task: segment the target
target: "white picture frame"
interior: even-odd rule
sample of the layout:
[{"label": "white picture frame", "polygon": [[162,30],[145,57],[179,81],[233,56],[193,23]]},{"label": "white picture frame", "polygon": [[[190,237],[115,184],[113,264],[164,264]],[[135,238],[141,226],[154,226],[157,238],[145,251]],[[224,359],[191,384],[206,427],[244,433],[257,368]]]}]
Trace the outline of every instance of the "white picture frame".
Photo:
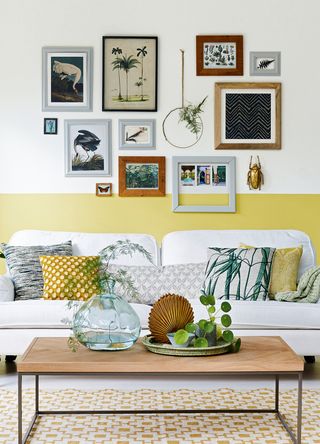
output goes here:
[{"label": "white picture frame", "polygon": [[[232,156],[174,156],[172,159],[172,212],[236,212],[236,158]],[[185,191],[189,194],[200,194],[204,195],[221,194],[228,194],[228,205],[186,205],[180,204],[179,196]],[[189,168],[188,179],[189,183],[184,181],[183,174],[186,173],[188,165],[194,167],[194,171],[192,175],[190,174],[191,168]],[[202,182],[200,174],[205,173],[204,169],[208,170],[208,178],[206,184],[206,177]],[[218,167],[222,173],[223,177],[222,181],[219,180]]]},{"label": "white picture frame", "polygon": [[70,177],[99,177],[112,175],[112,123],[111,119],[79,119],[75,120],[65,120],[65,176]]},{"label": "white picture frame", "polygon": [[92,111],[93,70],[92,66],[93,62],[93,49],[89,47],[44,47],[42,50],[42,111],[55,111],[59,112],[82,111]]},{"label": "white picture frame", "polygon": [[261,51],[259,52],[250,52],[250,76],[281,76],[281,52],[272,51]]},{"label": "white picture frame", "polygon": [[136,150],[134,149],[152,150],[156,149],[156,119],[119,119],[119,149],[122,150]]}]

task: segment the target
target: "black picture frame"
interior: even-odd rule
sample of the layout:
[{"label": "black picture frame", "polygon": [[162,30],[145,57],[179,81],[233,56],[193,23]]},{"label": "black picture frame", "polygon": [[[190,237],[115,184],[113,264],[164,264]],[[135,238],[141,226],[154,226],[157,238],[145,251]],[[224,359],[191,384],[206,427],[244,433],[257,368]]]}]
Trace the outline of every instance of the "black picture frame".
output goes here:
[{"label": "black picture frame", "polygon": [[[56,118],[44,118],[43,130],[43,134],[46,135],[57,135],[58,133],[58,119]],[[48,128],[48,123],[49,121],[53,121],[54,123],[53,127],[50,131]]]},{"label": "black picture frame", "polygon": [[[102,55],[102,111],[145,112],[156,112],[158,109],[158,36],[102,36]],[[138,89],[136,89],[136,93],[130,96],[141,96],[141,100],[130,101],[128,93],[127,86],[125,86],[127,93],[127,100],[119,101],[110,98],[107,93],[110,88],[108,73],[114,72],[119,79],[119,86],[118,90],[119,98],[122,96],[120,83],[121,81],[120,74],[128,82],[128,76],[126,76],[126,72],[122,67],[123,73],[120,68],[114,70],[109,67],[119,55],[125,55],[129,53],[112,53],[113,49],[121,49],[119,40],[122,41],[128,40],[127,45],[132,44],[133,40],[137,40],[136,47],[136,51],[140,48],[146,47],[147,53],[145,56],[140,55],[142,62],[148,54],[153,56],[146,66],[146,69],[153,74],[152,82],[149,81],[146,86],[152,94],[143,93],[143,83],[140,93],[137,95]],[[145,71],[142,76],[142,71],[137,75],[138,82],[145,82]],[[154,53],[149,53],[147,44],[153,42],[153,49]],[[150,100],[142,100],[145,95],[151,97],[150,103],[144,103]],[[136,54],[129,54],[134,58],[140,57]],[[108,67],[108,62],[112,56],[113,59]],[[139,88],[136,81],[134,84],[136,88]],[[111,47],[110,54],[106,54]],[[113,40],[114,45],[110,45]],[[140,67],[142,63],[138,61]]]}]

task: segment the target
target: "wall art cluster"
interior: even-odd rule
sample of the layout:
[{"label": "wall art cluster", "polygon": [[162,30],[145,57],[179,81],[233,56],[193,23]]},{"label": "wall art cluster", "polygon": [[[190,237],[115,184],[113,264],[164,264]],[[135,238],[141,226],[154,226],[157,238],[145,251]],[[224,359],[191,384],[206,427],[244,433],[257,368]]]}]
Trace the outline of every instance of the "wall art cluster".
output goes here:
[{"label": "wall art cluster", "polygon": [[[281,149],[281,82],[255,82],[216,82],[214,86],[214,121],[212,127],[214,134],[214,148],[219,150],[258,149]],[[102,59],[101,112],[158,112],[158,36],[103,36],[102,41]],[[236,212],[236,158],[232,156],[213,156],[185,156],[172,158],[172,210],[176,212]],[[91,112],[93,108],[93,84],[95,88],[93,68],[93,47],[57,47],[53,46],[42,48],[42,111],[47,112]],[[125,151],[124,156],[118,156],[119,170],[119,197],[142,196],[164,196],[166,181],[166,158],[162,156],[137,155],[136,151],[157,150],[156,133],[157,118],[125,118],[118,120],[118,149]],[[112,177],[113,146],[112,135],[112,119],[86,119],[68,119],[64,120],[65,173],[66,177]],[[195,64],[197,76],[244,76],[245,60],[242,35],[197,35],[196,40],[196,59]],[[181,104],[170,110],[162,124],[164,140],[177,148],[188,148],[198,142],[204,130],[201,114],[206,111],[206,97],[200,97],[198,103],[185,102],[184,65],[184,50],[181,50]],[[279,76],[281,72],[281,53],[275,50],[249,53],[249,71],[251,76]],[[260,189],[264,182],[259,156],[258,161],[251,164],[246,180],[251,190]],[[47,135],[58,135],[58,117],[44,117],[43,133]],[[97,182],[95,192],[97,197],[112,197],[112,182]],[[179,139],[179,131],[183,127],[192,135],[191,143]],[[173,114],[175,118],[173,133],[177,135],[177,142],[168,137]]]}]

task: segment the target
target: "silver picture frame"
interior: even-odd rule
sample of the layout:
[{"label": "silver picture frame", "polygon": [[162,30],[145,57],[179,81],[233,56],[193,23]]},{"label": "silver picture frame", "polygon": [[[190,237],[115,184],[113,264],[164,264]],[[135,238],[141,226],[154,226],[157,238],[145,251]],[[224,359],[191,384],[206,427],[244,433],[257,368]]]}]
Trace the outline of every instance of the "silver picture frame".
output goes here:
[{"label": "silver picture frame", "polygon": [[103,177],[112,175],[112,119],[74,119],[65,121],[64,125],[65,139],[65,176],[70,177]]},{"label": "silver picture frame", "polygon": [[259,51],[257,52],[250,52],[250,76],[281,76],[281,52],[275,51]]},{"label": "silver picture frame", "polygon": [[[42,50],[42,111],[72,112],[75,111],[92,111],[93,81],[93,48],[89,47],[44,47]],[[61,82],[60,85],[55,82]]]},{"label": "silver picture frame", "polygon": [[[233,156],[174,156],[172,159],[172,212],[224,212],[229,213],[236,212],[236,158]],[[219,164],[225,167],[226,175],[227,179],[225,179],[226,184],[226,188],[225,192],[229,194],[229,200],[228,205],[183,205],[179,203],[181,173],[183,165],[192,165],[199,166],[204,165],[209,165],[211,167]],[[214,188],[212,185],[212,193],[209,189],[209,194],[214,194]],[[197,180],[196,176],[193,180]]]},{"label": "silver picture frame", "polygon": [[[136,150],[134,149],[152,150],[156,149],[156,119],[119,119],[119,149],[122,150]],[[149,134],[146,141],[143,143],[143,128],[148,127]],[[127,128],[132,127],[132,134],[128,134]],[[137,131],[134,130],[134,127],[137,127]]]}]

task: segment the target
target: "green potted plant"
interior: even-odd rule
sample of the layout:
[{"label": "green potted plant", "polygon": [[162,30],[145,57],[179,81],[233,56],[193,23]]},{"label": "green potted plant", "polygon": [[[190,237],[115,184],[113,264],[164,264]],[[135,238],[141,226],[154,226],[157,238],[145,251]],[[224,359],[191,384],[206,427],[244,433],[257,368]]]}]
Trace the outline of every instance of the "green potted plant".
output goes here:
[{"label": "green potted plant", "polygon": [[[176,346],[180,347],[184,344],[189,344],[194,347],[202,348],[216,345],[218,339],[231,344],[232,351],[236,352],[240,350],[241,342],[240,337],[235,340],[233,332],[228,328],[232,325],[232,320],[230,314],[228,314],[231,310],[231,304],[227,301],[223,301],[218,309],[216,307],[216,300],[214,295],[206,295],[204,294],[200,296],[200,302],[206,307],[208,318],[206,319],[201,319],[196,323],[189,323],[183,328],[174,333],[173,339]],[[190,335],[194,335],[192,340],[190,342]]]}]

